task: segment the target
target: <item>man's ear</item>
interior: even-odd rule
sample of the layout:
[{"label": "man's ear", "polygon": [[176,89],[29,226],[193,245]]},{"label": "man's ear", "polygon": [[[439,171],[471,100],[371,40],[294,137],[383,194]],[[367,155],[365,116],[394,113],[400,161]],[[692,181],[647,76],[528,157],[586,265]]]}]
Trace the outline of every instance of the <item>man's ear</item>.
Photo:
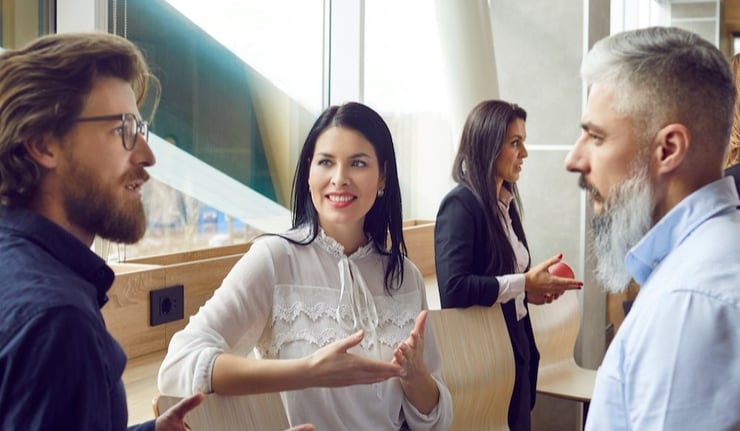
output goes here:
[{"label": "man's ear", "polygon": [[679,123],[673,123],[663,127],[656,135],[655,140],[655,153],[658,173],[668,173],[673,171],[679,167],[683,162],[689,150],[691,135],[687,127]]},{"label": "man's ear", "polygon": [[61,146],[57,139],[50,139],[39,137],[25,142],[24,145],[30,156],[41,166],[48,169],[52,169],[56,167],[61,155]]}]

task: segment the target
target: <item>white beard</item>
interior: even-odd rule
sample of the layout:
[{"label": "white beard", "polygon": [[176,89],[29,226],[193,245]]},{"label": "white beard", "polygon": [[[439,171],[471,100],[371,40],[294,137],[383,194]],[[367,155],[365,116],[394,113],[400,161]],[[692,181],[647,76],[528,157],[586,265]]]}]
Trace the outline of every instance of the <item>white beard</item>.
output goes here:
[{"label": "white beard", "polygon": [[604,206],[601,214],[595,216],[592,221],[592,228],[594,235],[593,250],[597,260],[595,271],[595,276],[607,291],[614,293],[623,292],[627,287],[631,277],[624,263],[624,259],[628,252],[651,228],[654,205],[652,201],[653,197],[653,190],[647,176],[647,167],[639,168],[636,173],[613,190]]}]

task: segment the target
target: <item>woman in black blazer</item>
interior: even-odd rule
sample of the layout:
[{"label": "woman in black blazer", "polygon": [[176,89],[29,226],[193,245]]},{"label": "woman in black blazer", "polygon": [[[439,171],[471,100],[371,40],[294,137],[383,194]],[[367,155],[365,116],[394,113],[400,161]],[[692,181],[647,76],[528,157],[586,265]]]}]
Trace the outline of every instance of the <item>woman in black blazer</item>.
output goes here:
[{"label": "woman in black blazer", "polygon": [[435,234],[435,262],[442,308],[468,307],[474,305],[491,306],[500,302],[507,325],[516,363],[515,383],[509,410],[509,425],[512,431],[530,430],[530,412],[534,405],[539,357],[527,308],[527,302],[542,304],[552,302],[566,290],[580,288],[582,282],[550,275],[547,269],[563,257],[558,255],[530,269],[530,256],[520,217],[520,201],[516,186],[527,151],[524,145],[526,112],[516,105],[501,101],[484,101],[475,107],[466,120],[453,169],[453,178],[459,184],[446,195],[442,202],[436,219]]}]

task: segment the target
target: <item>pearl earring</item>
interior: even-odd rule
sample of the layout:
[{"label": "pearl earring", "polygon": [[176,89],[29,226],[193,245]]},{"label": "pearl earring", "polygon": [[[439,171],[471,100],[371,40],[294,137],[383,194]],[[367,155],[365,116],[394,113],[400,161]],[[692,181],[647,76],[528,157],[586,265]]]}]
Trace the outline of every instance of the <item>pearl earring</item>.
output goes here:
[{"label": "pearl earring", "polygon": [[384,195],[384,189],[379,189],[377,193],[378,198],[379,197],[383,197]]}]

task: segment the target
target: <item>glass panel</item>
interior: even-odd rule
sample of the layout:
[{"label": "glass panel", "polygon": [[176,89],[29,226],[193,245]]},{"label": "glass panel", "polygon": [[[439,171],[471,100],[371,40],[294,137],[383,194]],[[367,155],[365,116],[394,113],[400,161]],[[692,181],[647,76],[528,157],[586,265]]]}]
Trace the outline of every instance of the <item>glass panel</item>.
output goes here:
[{"label": "glass panel", "polygon": [[713,1],[681,2],[671,2],[671,25],[697,33],[704,38],[714,44],[719,44],[719,5],[717,0]]},{"label": "glass panel", "polygon": [[701,20],[691,21],[693,20],[683,20],[679,21],[674,21],[672,25],[679,28],[694,32],[711,43],[716,44],[718,37],[718,22],[714,20],[709,21]]},{"label": "glass panel", "polygon": [[53,27],[50,23],[54,21],[48,18],[53,15],[53,1],[45,0],[1,0],[0,5],[0,46],[7,48],[18,48],[22,46],[41,35],[53,32]]},{"label": "glass panel", "polygon": [[[374,0],[365,4],[365,25],[364,102],[380,112],[389,125],[395,143],[405,218],[420,217],[432,217],[436,214],[438,201],[430,196],[436,196],[451,186],[450,170],[456,147],[446,111],[446,88],[438,39],[434,3],[426,0]],[[437,172],[434,176],[426,175],[430,172]]]},{"label": "glass panel", "polygon": [[[122,1],[110,0],[109,28],[136,43],[143,51],[161,85],[161,99],[152,123],[151,132],[264,196],[289,207],[290,183],[297,154],[293,154],[296,143],[303,138],[321,108],[323,55],[323,4],[322,0],[265,2],[258,0],[239,1],[215,0],[209,2],[132,0]],[[208,199],[218,193],[199,195],[200,199],[190,197],[187,185],[212,181],[212,178],[190,177],[191,169],[176,166],[184,187],[177,190],[160,181],[153,180],[145,186],[145,202],[149,219],[147,235],[138,245],[126,247],[126,258],[246,241],[261,231],[247,220],[238,219]],[[233,199],[249,206],[247,193],[235,193]],[[159,168],[165,165],[158,152]]]},{"label": "glass panel", "polygon": [[710,2],[702,1],[704,2],[684,3],[672,3],[671,8],[671,15],[673,19],[690,18],[707,18],[718,19],[715,15],[717,10],[717,6],[715,2]]},{"label": "glass panel", "polygon": [[206,2],[187,0],[167,0],[167,2],[251,67],[308,109],[317,113],[321,110],[323,58],[323,0],[213,0]]}]

